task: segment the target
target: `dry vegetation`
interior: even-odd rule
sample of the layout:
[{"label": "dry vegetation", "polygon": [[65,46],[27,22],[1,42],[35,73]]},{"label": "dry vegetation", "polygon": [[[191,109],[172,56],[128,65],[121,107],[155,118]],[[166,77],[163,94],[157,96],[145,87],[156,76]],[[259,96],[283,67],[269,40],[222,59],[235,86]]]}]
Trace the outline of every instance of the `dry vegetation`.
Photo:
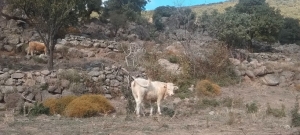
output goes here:
[{"label": "dry vegetation", "polygon": [[[300,19],[300,1],[296,0],[266,0],[266,1],[270,6],[280,10],[282,15],[283,15],[286,17],[290,17]],[[205,5],[193,6],[191,8],[193,12],[194,12],[199,16],[205,11],[206,11],[210,12],[216,9],[216,10],[220,12],[224,12],[226,8],[231,7],[232,7],[238,2],[222,2],[224,3],[210,4]],[[146,18],[151,18],[153,13],[152,11],[148,11],[143,14]]]},{"label": "dry vegetation", "polygon": [[57,99],[47,99],[43,104],[44,106],[49,108],[50,110],[50,114],[55,115],[53,114],[58,114],[69,117],[87,117],[96,116],[100,114],[108,114],[113,112],[114,108],[110,103],[104,96],[100,95],[83,95],[79,97],[73,96],[67,96]]}]

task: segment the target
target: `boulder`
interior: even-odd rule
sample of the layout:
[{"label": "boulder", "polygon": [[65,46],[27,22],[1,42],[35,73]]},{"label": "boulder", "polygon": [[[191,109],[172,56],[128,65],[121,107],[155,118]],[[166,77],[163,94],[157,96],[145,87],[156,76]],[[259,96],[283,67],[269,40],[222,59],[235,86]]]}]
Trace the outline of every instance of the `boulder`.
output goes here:
[{"label": "boulder", "polygon": [[265,76],[261,78],[264,84],[268,85],[269,86],[275,86],[279,84],[280,82],[280,78],[277,76],[273,74],[269,74],[265,75]]},{"label": "boulder", "polygon": [[25,75],[22,73],[13,73],[11,76],[11,78],[16,79],[22,79]]},{"label": "boulder", "polygon": [[159,59],[158,62],[160,65],[168,71],[172,73],[173,74],[180,74],[181,73],[181,69],[178,64],[172,63],[165,59]]},{"label": "boulder", "polygon": [[3,73],[5,74],[0,74],[0,80],[8,80],[6,79],[10,78],[10,74],[7,72]]},{"label": "boulder", "polygon": [[13,47],[10,45],[4,45],[3,47],[6,51],[10,52],[13,51]]}]

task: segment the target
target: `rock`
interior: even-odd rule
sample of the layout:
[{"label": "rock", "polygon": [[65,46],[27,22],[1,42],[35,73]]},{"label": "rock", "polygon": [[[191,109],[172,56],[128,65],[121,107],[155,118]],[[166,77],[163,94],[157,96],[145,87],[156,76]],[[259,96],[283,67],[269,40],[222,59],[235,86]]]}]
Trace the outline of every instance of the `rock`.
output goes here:
[{"label": "rock", "polygon": [[87,74],[93,77],[98,77],[100,74],[100,72],[98,71],[91,71]]},{"label": "rock", "polygon": [[173,100],[173,104],[177,105],[177,104],[181,102],[181,99],[178,97],[177,97]]},{"label": "rock", "polygon": [[34,97],[33,93],[29,93],[26,97],[27,99],[32,100],[34,99]]},{"label": "rock", "polygon": [[0,111],[5,111],[6,109],[6,105],[4,103],[0,103]]},{"label": "rock", "polygon": [[69,48],[68,50],[68,54],[71,56],[69,57],[82,58],[84,57],[84,53],[79,50],[75,48]]},{"label": "rock", "polygon": [[100,79],[97,77],[92,77],[92,79],[95,83],[96,82]]},{"label": "rock", "polygon": [[5,85],[9,86],[13,86],[15,84],[15,80],[11,78],[10,78],[6,80]]},{"label": "rock", "polygon": [[210,111],[209,114],[210,115],[214,115],[216,113],[214,111]]},{"label": "rock", "polygon": [[178,64],[172,63],[165,59],[159,59],[158,62],[160,65],[170,72],[174,74],[180,74],[181,73],[181,69]]},{"label": "rock", "polygon": [[25,90],[24,86],[17,86],[16,88],[19,93],[21,93],[25,91]]},{"label": "rock", "polygon": [[10,78],[10,74],[8,72],[4,72],[6,73],[0,75],[0,80],[8,80],[6,79]]},{"label": "rock", "polygon": [[280,82],[279,83],[280,80],[276,75],[272,74],[269,74],[265,75],[263,78],[262,76],[262,80],[264,83],[265,84],[269,86],[275,86],[279,84]]},{"label": "rock", "polygon": [[56,86],[49,86],[48,88],[48,92],[53,93],[54,93],[55,90],[59,88]]},{"label": "rock", "polygon": [[120,82],[124,81],[123,80],[123,77],[121,76],[116,76],[116,79]]},{"label": "rock", "polygon": [[42,96],[41,92],[38,92],[34,97],[35,101],[40,102],[42,102]]},{"label": "rock", "polygon": [[100,71],[100,68],[99,67],[96,67],[92,68],[92,71]]},{"label": "rock", "polygon": [[240,76],[242,76],[242,73],[237,69],[232,70],[234,71],[235,75]]},{"label": "rock", "polygon": [[165,49],[167,52],[168,53],[178,55],[183,55],[184,54],[184,50],[185,50],[181,43],[179,42],[174,42],[173,44],[165,48]]},{"label": "rock", "polygon": [[24,84],[26,86],[27,86],[31,87],[36,85],[36,81],[32,79],[27,79]]},{"label": "rock", "polygon": [[85,40],[82,42],[81,41],[81,45],[85,47],[88,47],[89,48],[93,46],[93,43],[91,41]]},{"label": "rock", "polygon": [[8,41],[7,42],[11,45],[18,45],[16,44],[20,43],[20,39],[19,35],[15,34],[11,35],[10,34],[7,38]]},{"label": "rock", "polygon": [[105,78],[110,79],[115,79],[116,76],[112,74],[109,74],[105,76],[107,77]]},{"label": "rock", "polygon": [[249,77],[251,78],[255,78],[255,76],[253,72],[249,70],[246,70],[245,74]]},{"label": "rock", "polygon": [[52,78],[56,78],[57,76],[58,75],[54,72],[52,72],[49,76]]},{"label": "rock", "polygon": [[102,75],[99,75],[98,79],[99,77],[99,81],[100,79],[102,81],[106,79],[104,78],[106,78],[104,74],[100,74]]},{"label": "rock", "polygon": [[9,45],[4,45],[3,47],[6,51],[10,52],[13,51],[13,47]]},{"label": "rock", "polygon": [[46,83],[45,78],[41,76],[38,76],[36,79],[36,81],[42,84]]},{"label": "rock", "polygon": [[8,108],[12,108],[16,107],[18,102],[20,99],[20,95],[17,93],[7,93],[9,94],[5,94],[4,99],[5,104],[6,102],[6,107]]},{"label": "rock", "polygon": [[267,68],[265,66],[261,66],[261,67],[254,69],[254,71],[253,72],[255,76],[262,76],[266,74],[267,73],[266,70]]},{"label": "rock", "polygon": [[68,90],[63,90],[62,92],[62,96],[69,96],[76,95],[74,93]]},{"label": "rock", "polygon": [[101,44],[100,46],[100,43],[97,42],[93,44],[93,47],[98,48],[100,48]]},{"label": "rock", "polygon": [[284,76],[287,81],[292,81],[295,75],[295,73],[290,71],[284,71],[280,74],[283,76]]},{"label": "rock", "polygon": [[95,53],[91,51],[88,51],[87,53],[87,57],[95,57]]},{"label": "rock", "polygon": [[4,95],[0,90],[0,104],[4,99]]},{"label": "rock", "polygon": [[11,76],[11,78],[16,79],[22,79],[25,75],[22,73],[13,73]]},{"label": "rock", "polygon": [[63,90],[63,89],[64,88],[60,87],[54,90],[56,91],[52,92],[56,94],[61,94]]},{"label": "rock", "polygon": [[46,92],[45,90],[41,92],[42,97],[42,101],[45,101],[46,99],[53,98],[58,98],[62,96],[59,94],[52,94],[47,91]]},{"label": "rock", "polygon": [[61,80],[61,86],[64,88],[68,88],[70,84],[70,81],[65,79]]},{"label": "rock", "polygon": [[104,96],[108,99],[112,99],[112,98],[111,94],[105,94]]},{"label": "rock", "polygon": [[46,75],[46,76],[50,74],[51,72],[48,70],[45,70],[41,71],[41,74]]},{"label": "rock", "polygon": [[120,82],[116,80],[110,80],[110,86],[111,86],[115,87],[120,85]]},{"label": "rock", "polygon": [[2,93],[5,94],[14,93],[15,92],[15,88],[12,86],[4,86],[2,89]]},{"label": "rock", "polygon": [[230,62],[235,66],[237,66],[241,64],[240,60],[233,58],[229,58]]},{"label": "rock", "polygon": [[300,80],[300,73],[296,73],[294,77],[295,80]]},{"label": "rock", "polygon": [[3,72],[8,72],[9,70],[9,68],[3,68]]},{"label": "rock", "polygon": [[12,74],[16,72],[13,70],[9,70],[8,73],[12,75]]}]

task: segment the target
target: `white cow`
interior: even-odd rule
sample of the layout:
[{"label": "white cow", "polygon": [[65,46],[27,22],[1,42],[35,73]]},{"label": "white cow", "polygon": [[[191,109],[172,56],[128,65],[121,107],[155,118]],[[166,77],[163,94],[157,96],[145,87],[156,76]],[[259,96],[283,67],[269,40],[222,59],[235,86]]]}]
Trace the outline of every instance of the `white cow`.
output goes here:
[{"label": "white cow", "polygon": [[147,80],[142,78],[135,78],[134,81],[131,82],[131,87],[133,96],[134,96],[136,103],[136,110],[135,110],[137,115],[140,116],[141,106],[141,104],[145,101],[151,102],[150,103],[151,107],[150,112],[150,117],[153,113],[153,108],[152,103],[157,102],[157,110],[158,114],[162,114],[161,113],[160,105],[162,100],[169,96],[171,96],[175,93],[173,91],[178,89],[179,88],[172,83],[168,83],[156,81]]}]

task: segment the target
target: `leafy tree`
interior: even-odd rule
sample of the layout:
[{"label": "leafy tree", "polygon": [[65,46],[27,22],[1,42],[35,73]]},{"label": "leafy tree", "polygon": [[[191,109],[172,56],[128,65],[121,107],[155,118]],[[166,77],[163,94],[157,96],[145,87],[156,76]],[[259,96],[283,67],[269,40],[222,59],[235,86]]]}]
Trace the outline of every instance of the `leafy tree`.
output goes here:
[{"label": "leafy tree", "polygon": [[300,41],[300,29],[299,20],[297,19],[291,18],[287,17],[289,18],[285,18],[284,21],[283,26],[279,34],[279,40],[281,44],[285,44],[296,43],[298,41]]},{"label": "leafy tree", "polygon": [[239,0],[239,1],[235,6],[235,10],[240,13],[254,14],[258,9],[267,7],[268,5],[265,0]]},{"label": "leafy tree", "polygon": [[243,44],[247,42],[250,38],[249,32],[250,24],[249,20],[251,16],[247,14],[240,14],[231,9],[229,9],[226,11],[227,12],[222,14],[217,12],[216,10],[211,13],[213,14],[209,14],[206,12],[203,13],[200,19],[202,26],[202,28],[206,30],[212,37],[216,37],[220,40],[225,41],[228,45],[232,46],[236,46],[243,47]]},{"label": "leafy tree", "polygon": [[89,19],[90,15],[93,11],[99,13],[100,13],[102,2],[102,0],[77,0],[75,7],[75,10],[78,11],[78,16],[83,17],[83,20],[85,20]]},{"label": "leafy tree", "polygon": [[250,20],[249,21],[251,22],[250,33],[251,39],[254,39],[260,41],[265,41],[271,43],[276,42],[278,39],[278,35],[283,23],[283,18],[279,10],[275,10],[275,8],[271,7],[267,4],[265,0],[240,0],[238,4],[235,5],[235,10],[239,13],[245,13],[252,16]]},{"label": "leafy tree", "polygon": [[225,41],[232,46],[238,46],[243,47],[247,46],[252,47],[252,41],[254,40],[261,41],[265,41],[271,43],[278,41],[278,35],[283,23],[283,19],[281,15],[279,10],[276,10],[268,5],[264,0],[240,0],[238,4],[233,7],[227,8],[223,14],[216,12],[218,11],[214,11],[210,14],[204,12],[200,18],[201,22],[201,26],[203,30],[208,30],[209,34],[220,39],[220,40]]},{"label": "leafy tree", "polygon": [[113,36],[116,37],[117,33],[120,28],[124,28],[127,24],[126,15],[124,13],[120,13],[112,11],[112,12],[109,13],[109,18],[112,25],[111,29],[110,27],[111,33],[113,33]]},{"label": "leafy tree", "polygon": [[162,17],[169,17],[176,11],[176,7],[172,6],[160,6],[156,8],[155,8],[154,12],[152,16],[152,19],[157,30],[163,30],[165,26],[162,21]]},{"label": "leafy tree", "polygon": [[[9,0],[8,3],[11,7],[12,10],[18,9],[23,11],[28,18],[30,22],[35,28],[42,40],[45,44],[47,48],[47,52],[49,57],[48,60],[48,69],[53,69],[53,55],[55,44],[56,39],[55,35],[57,34],[59,30],[65,27],[70,25],[74,25],[78,22],[78,18],[82,13],[86,12],[91,9],[84,8],[81,6],[86,4],[90,7],[88,2],[92,1],[72,0]],[[100,4],[96,6],[101,6]],[[98,8],[92,7],[96,9]]]},{"label": "leafy tree", "polygon": [[[145,10],[145,5],[151,0],[109,0],[104,2],[104,8],[103,17],[105,18],[109,18],[113,26],[115,26],[114,31],[114,35],[116,35],[116,33],[120,27],[122,22],[126,22],[125,23],[129,21],[133,22],[137,20],[138,20],[141,15],[141,11]],[[118,16],[122,18],[122,20],[119,19],[121,18],[117,18]],[[126,26],[124,25],[123,25],[121,26]]]}]

